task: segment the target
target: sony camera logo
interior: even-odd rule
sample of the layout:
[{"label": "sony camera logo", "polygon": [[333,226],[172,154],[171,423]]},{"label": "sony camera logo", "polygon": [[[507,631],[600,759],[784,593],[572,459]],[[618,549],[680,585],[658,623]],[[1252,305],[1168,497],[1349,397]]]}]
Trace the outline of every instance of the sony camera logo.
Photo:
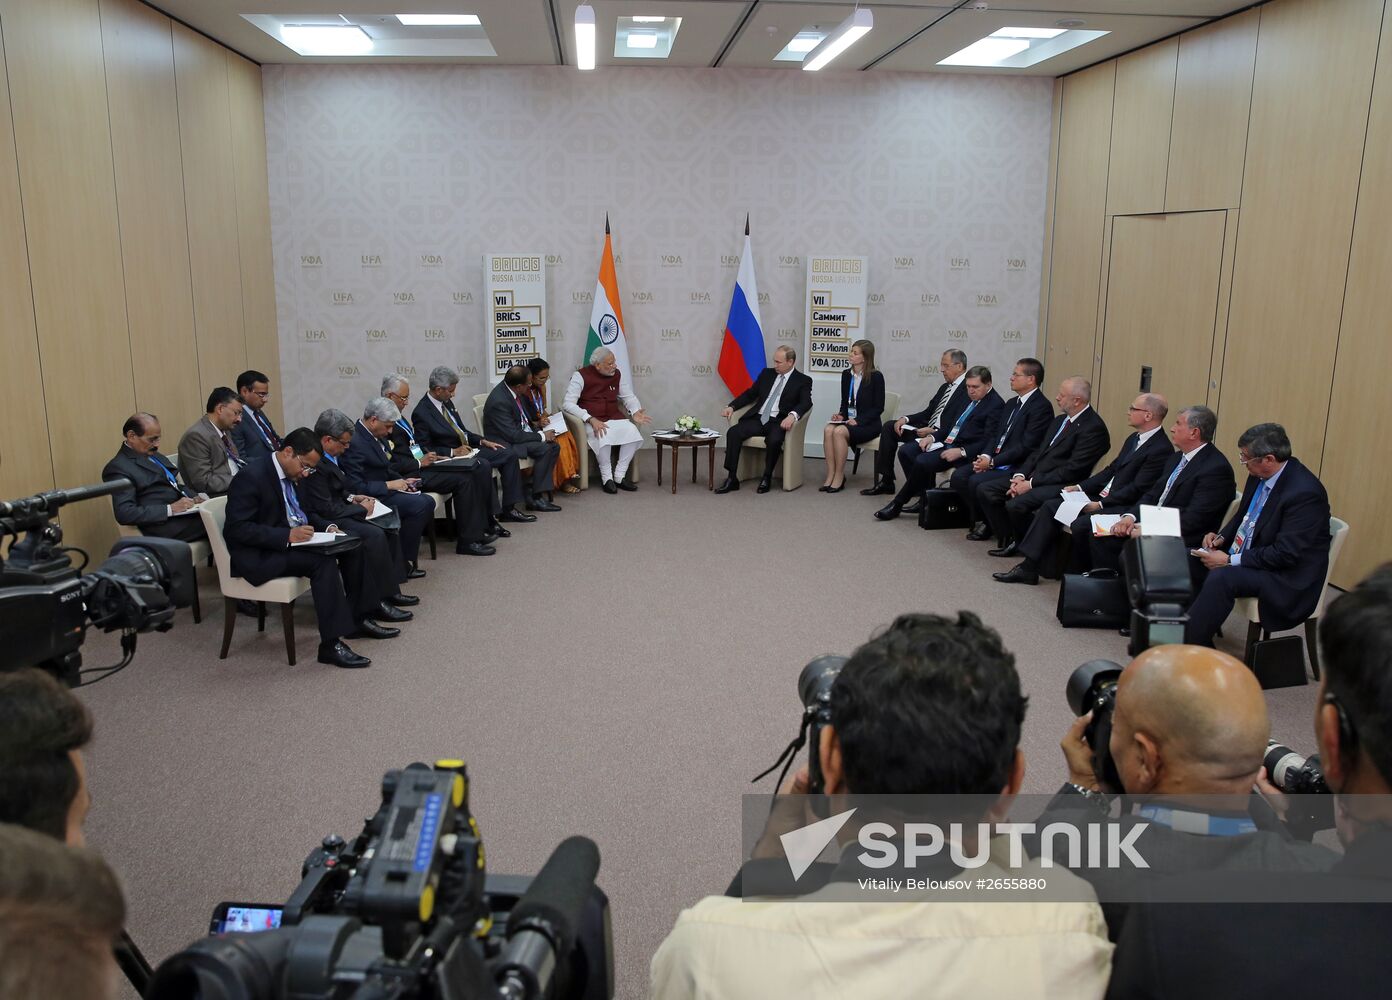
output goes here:
[{"label": "sony camera logo", "polygon": [[362,268],[380,268],[382,264],[382,259],[381,255],[367,255],[365,254],[360,256],[360,263]]},{"label": "sony camera logo", "polygon": [[345,379],[356,378],[360,376],[360,368],[356,365],[337,365],[338,378]]},{"label": "sony camera logo", "polygon": [[690,293],[690,300],[691,304],[705,304],[711,302],[711,293],[703,291],[694,291]]},{"label": "sony camera logo", "polygon": [[911,340],[911,331],[908,329],[891,329],[890,336],[891,341],[906,341]]},{"label": "sony camera logo", "polygon": [[712,365],[704,364],[702,365],[694,365],[690,366],[691,376],[702,377],[708,377],[712,375],[714,370]]},{"label": "sony camera logo", "polygon": [[333,292],[333,303],[336,305],[342,305],[353,304],[354,298],[352,292]]},{"label": "sony camera logo", "polygon": [[970,262],[969,258],[963,257],[951,257],[949,262],[951,270],[965,270],[970,269]]},{"label": "sony camera logo", "polygon": [[300,255],[301,268],[319,268],[323,266],[322,255],[314,255]]},{"label": "sony camera logo", "polygon": [[1006,266],[1007,271],[1022,271],[1026,270],[1026,262],[1024,258],[1020,257],[1007,257]]},{"label": "sony camera logo", "polygon": [[445,341],[445,329],[433,328],[426,328],[424,331],[424,339],[428,341]]},{"label": "sony camera logo", "polygon": [[383,329],[366,329],[366,337],[369,342],[378,342],[385,341],[388,337],[387,331]]},{"label": "sony camera logo", "polygon": [[935,307],[941,304],[940,293],[933,293],[929,292],[921,295],[920,301],[923,306]]},{"label": "sony camera logo", "polygon": [[680,267],[684,266],[683,257],[679,254],[660,254],[660,260],[661,266],[665,268],[674,267]]},{"label": "sony camera logo", "polygon": [[416,300],[413,292],[393,292],[393,304],[399,305],[414,304]]},{"label": "sony camera logo", "polygon": [[302,332],[303,340],[307,342],[324,342],[327,338],[327,331],[323,329],[304,329]]},{"label": "sony camera logo", "polygon": [[473,297],[471,292],[466,291],[464,292],[454,292],[452,296],[453,303],[457,305],[468,305],[473,303]]},{"label": "sony camera logo", "polygon": [[442,267],[444,263],[443,256],[436,254],[419,254],[420,267]]}]

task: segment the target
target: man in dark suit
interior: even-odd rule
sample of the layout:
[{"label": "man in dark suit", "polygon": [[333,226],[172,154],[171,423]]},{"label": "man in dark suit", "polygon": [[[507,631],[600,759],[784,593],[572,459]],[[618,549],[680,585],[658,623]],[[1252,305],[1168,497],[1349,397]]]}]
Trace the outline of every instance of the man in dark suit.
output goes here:
[{"label": "man in dark suit", "polygon": [[1257,597],[1261,622],[1273,632],[1297,627],[1314,612],[1326,580],[1330,539],[1330,508],[1327,492],[1317,477],[1291,454],[1290,440],[1281,424],[1261,423],[1246,430],[1238,440],[1239,456],[1249,475],[1236,514],[1221,531],[1205,535],[1198,559],[1210,571],[1188,612],[1185,643],[1209,646],[1239,597]]},{"label": "man in dark suit", "polygon": [[1102,510],[1104,504],[1109,502],[1124,508],[1138,501],[1158,479],[1162,468],[1175,449],[1161,427],[1169,409],[1166,400],[1158,394],[1145,393],[1138,396],[1128,409],[1128,422],[1134,431],[1123,443],[1115,459],[1095,475],[1076,484],[1065,486],[1061,493],[1047,499],[1033,516],[1027,529],[1016,535],[1019,554],[1026,558],[1010,570],[993,574],[993,579],[1008,583],[1036,584],[1059,540],[1063,526],[1054,518],[1063,501],[1063,493],[1080,492],[1096,499],[1084,506],[1069,528],[1079,547],[1084,547],[1091,532],[1091,515]]},{"label": "man in dark suit", "polygon": [[407,579],[409,570],[399,545],[399,519],[391,513],[369,520],[379,503],[371,497],[353,493],[338,462],[351,443],[354,427],[352,419],[337,409],[328,409],[319,414],[314,427],[320,457],[312,472],[296,485],[302,507],[317,531],[344,533],[361,539],[360,555],[365,565],[367,582],[381,599],[372,616],[380,621],[397,622],[412,620],[412,613],[399,610],[419,604],[419,597],[402,594],[400,584]]},{"label": "man in dark suit", "polygon": [[278,450],[280,446],[280,438],[263,410],[270,395],[268,376],[258,371],[248,369],[237,377],[236,388],[243,405],[242,420],[232,427],[231,434],[239,455],[243,461],[249,461]]},{"label": "man in dark suit", "polygon": [[[1119,513],[1121,518],[1108,535],[1099,537],[1088,532],[1088,545],[1078,544],[1082,540],[1075,537],[1072,549],[1073,570],[1080,571],[1093,567],[1119,569],[1121,552],[1126,538],[1140,534],[1140,505],[1178,508],[1183,543],[1191,550],[1197,548],[1208,533],[1218,529],[1225,512],[1235,495],[1235,479],[1231,464],[1212,443],[1217,425],[1217,416],[1207,406],[1192,406],[1180,411],[1171,430],[1171,439],[1178,451],[1168,461],[1150,490],[1137,503],[1118,511],[1110,502],[1103,505],[1102,513]],[[1192,556],[1189,569],[1197,585],[1207,570]]]},{"label": "man in dark suit", "polygon": [[[400,630],[379,626],[366,615],[373,606],[363,590],[346,592],[338,557],[309,548],[293,548],[294,543],[310,540],[315,531],[299,502],[295,485],[319,458],[313,431],[302,427],[284,436],[282,449],[245,466],[234,480],[227,496],[225,532],[233,573],[258,586],[280,576],[300,576],[309,578],[320,633],[319,662],[346,668],[368,667],[370,660],[356,653],[343,641],[344,637],[389,638],[398,635]],[[350,584],[362,582],[361,559],[352,560],[343,556]]]},{"label": "man in dark suit", "polygon": [[904,450],[912,449],[914,453],[912,463],[906,466],[906,483],[889,504],[874,513],[876,518],[885,521],[897,518],[901,512],[917,513],[917,508],[905,508],[907,503],[933,487],[938,475],[944,470],[966,465],[993,436],[993,432],[1004,403],[999,394],[993,389],[991,371],[983,366],[974,366],[964,373],[964,405],[951,424],[947,424],[940,441],[937,434],[914,439],[903,446]]},{"label": "man in dark suit", "polygon": [[528,511],[554,512],[561,510],[560,506],[546,500],[542,494],[551,488],[554,467],[560,450],[552,430],[538,431],[532,428],[530,407],[523,397],[531,373],[523,364],[509,367],[504,377],[489,393],[483,411],[483,432],[489,438],[509,445],[518,459],[527,457],[533,460],[530,484],[531,494],[525,505]]},{"label": "man in dark suit", "polygon": [[445,459],[420,445],[410,424],[405,418],[411,390],[409,382],[397,374],[389,374],[382,379],[382,395],[396,406],[402,415],[395,423],[387,440],[393,470],[404,479],[420,478],[422,491],[449,496],[455,520],[456,551],[461,554],[492,555],[491,542],[511,534],[495,520],[499,511],[497,495],[493,485],[492,467],[479,459],[479,451],[468,457],[452,457]]},{"label": "man in dark suit", "polygon": [[982,483],[977,490],[978,505],[993,534],[1000,540],[1000,546],[989,551],[991,556],[1010,557],[1017,553],[1016,540],[1022,538],[1033,515],[1053,492],[1050,488],[1075,483],[1091,473],[1096,461],[1110,449],[1110,436],[1104,421],[1090,405],[1091,384],[1079,375],[1063,379],[1054,401],[1062,412],[1049,427],[1041,444],[1022,464],[1012,471],[1009,479],[996,479]]},{"label": "man in dark suit", "polygon": [[103,481],[126,478],[134,485],[134,490],[123,490],[112,495],[114,513],[118,524],[138,526],[143,533],[191,542],[207,539],[201,519],[194,511],[197,495],[180,482],[178,469],[158,452],[162,432],[158,419],[152,414],[137,411],[123,425],[124,444],[102,470]]},{"label": "man in dark suit", "polygon": [[949,486],[959,494],[974,527],[966,536],[971,541],[984,541],[992,538],[989,526],[982,519],[977,493],[981,486],[996,479],[1008,479],[1015,467],[1028,458],[1043,442],[1053,416],[1052,406],[1039,390],[1044,374],[1044,367],[1036,358],[1022,358],[1015,364],[1010,380],[1010,387],[1017,395],[1004,406],[998,417],[994,437],[972,463],[962,465],[953,472]]},{"label": "man in dark suit", "polygon": [[861,490],[862,495],[894,495],[896,479],[894,469],[896,454],[906,477],[910,475],[910,468],[924,450],[923,439],[936,439],[952,428],[958,417],[968,404],[968,395],[964,388],[967,371],[967,356],[962,350],[954,349],[944,352],[940,360],[940,371],[943,383],[921,411],[903,416],[882,428],[878,450],[875,457],[875,481],[871,487]]},{"label": "man in dark suit", "polygon": [[[738,469],[740,451],[746,439],[762,435],[765,439],[765,468],[757,488],[758,494],[770,491],[773,472],[782,450],[785,436],[812,408],[812,381],[809,376],[795,370],[796,350],[784,344],[773,352],[773,366],[762,371],[751,387],[731,401],[721,414],[730,419],[734,409],[753,404],[727,432],[725,463],[728,478],[714,492],[724,494],[739,488]],[[803,455],[789,456],[788,461],[802,461]]]},{"label": "man in dark suit", "polygon": [[[1127,1000],[1196,996],[1208,997],[1317,995],[1342,998],[1380,995],[1386,988],[1385,962],[1379,959],[1392,932],[1392,908],[1385,903],[1313,902],[1204,904],[1176,902],[1133,906],[1117,943],[1108,997]],[[1315,740],[1326,782],[1335,795],[1338,834],[1346,851],[1327,874],[1305,876],[1323,901],[1387,898],[1392,886],[1392,746],[1381,734],[1392,732],[1392,603],[1392,565],[1385,565],[1329,606],[1319,624],[1324,673],[1316,701]],[[1224,883],[1238,876],[1203,873],[1200,898],[1238,898]],[[1272,941],[1279,942],[1279,960],[1272,958]],[[1195,947],[1195,942],[1221,942],[1221,946]],[[1276,792],[1269,784],[1259,782],[1265,793]]]},{"label": "man in dark suit", "polygon": [[401,417],[398,408],[384,397],[376,397],[366,404],[362,419],[357,422],[349,449],[341,458],[340,464],[354,493],[367,495],[384,502],[396,512],[400,521],[400,542],[402,553],[411,566],[410,579],[425,575],[418,565],[420,539],[435,512],[434,499],[420,494],[419,480],[398,475],[392,466],[388,439],[393,425]]},{"label": "man in dark suit", "polygon": [[[455,370],[439,365],[430,372],[428,392],[417,404],[411,414],[412,430],[419,446],[426,452],[443,457],[471,457],[485,463],[498,474],[502,490],[501,506],[495,520],[522,523],[534,522],[536,517],[516,509],[525,500],[518,457],[509,446],[470,431],[454,401],[459,379]],[[508,537],[496,522],[492,531],[500,537]],[[404,414],[406,405],[398,403]],[[394,398],[384,390],[384,396]]]}]

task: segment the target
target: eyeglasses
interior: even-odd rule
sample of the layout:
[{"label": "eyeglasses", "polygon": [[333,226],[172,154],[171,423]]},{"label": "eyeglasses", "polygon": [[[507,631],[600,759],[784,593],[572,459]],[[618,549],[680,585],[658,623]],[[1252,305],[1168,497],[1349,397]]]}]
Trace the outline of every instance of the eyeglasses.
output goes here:
[{"label": "eyeglasses", "polygon": [[269,398],[271,392],[267,391],[258,391],[252,390],[251,394],[256,396],[264,400]]},{"label": "eyeglasses", "polygon": [[1128,407],[1129,412],[1151,412],[1146,408],[1142,407],[1138,407],[1133,405]]},{"label": "eyeglasses", "polygon": [[1241,453],[1239,452],[1238,456],[1240,464],[1241,464],[1245,467],[1251,463],[1260,461],[1263,456],[1242,457]]}]

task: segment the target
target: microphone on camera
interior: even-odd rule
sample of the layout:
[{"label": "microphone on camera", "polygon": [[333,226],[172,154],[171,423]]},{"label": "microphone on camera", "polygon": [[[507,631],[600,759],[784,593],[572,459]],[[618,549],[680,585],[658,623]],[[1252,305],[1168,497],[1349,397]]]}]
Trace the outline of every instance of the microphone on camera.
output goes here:
[{"label": "microphone on camera", "polygon": [[495,974],[503,994],[507,998],[539,997],[545,994],[558,964],[570,954],[583,916],[583,909],[593,889],[600,862],[599,850],[594,842],[585,837],[573,836],[562,842],[543,866],[509,916],[506,932],[508,944]]}]

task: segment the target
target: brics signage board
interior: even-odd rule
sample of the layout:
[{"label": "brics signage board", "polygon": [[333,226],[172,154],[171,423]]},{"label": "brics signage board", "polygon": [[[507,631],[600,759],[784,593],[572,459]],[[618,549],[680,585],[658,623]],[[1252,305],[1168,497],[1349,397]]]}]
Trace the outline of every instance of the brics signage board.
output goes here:
[{"label": "brics signage board", "polygon": [[807,306],[805,314],[806,346],[806,371],[811,374],[838,374],[849,365],[850,344],[864,336],[864,318],[867,301],[867,257],[835,255],[810,255],[807,259]]},{"label": "brics signage board", "polygon": [[540,346],[547,338],[546,311],[546,256],[542,254],[495,253],[482,256],[487,287],[485,296],[487,325],[491,337],[489,377],[491,383],[499,382],[510,366],[524,363],[541,355]]}]

